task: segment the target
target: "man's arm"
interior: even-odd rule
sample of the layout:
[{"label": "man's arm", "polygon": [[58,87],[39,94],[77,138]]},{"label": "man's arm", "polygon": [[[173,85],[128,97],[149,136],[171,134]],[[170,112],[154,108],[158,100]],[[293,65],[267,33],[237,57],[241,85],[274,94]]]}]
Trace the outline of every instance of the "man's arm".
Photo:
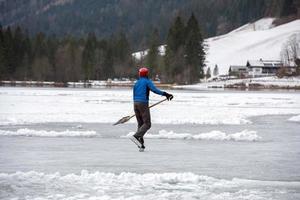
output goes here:
[{"label": "man's arm", "polygon": [[148,86],[151,91],[159,95],[161,95],[166,96],[168,100],[172,100],[173,99],[173,95],[166,92],[162,91],[155,87],[155,86],[151,80],[148,81]]},{"label": "man's arm", "polygon": [[164,92],[155,87],[155,86],[151,80],[149,80],[147,85],[150,90],[155,93],[159,95],[163,95]]}]

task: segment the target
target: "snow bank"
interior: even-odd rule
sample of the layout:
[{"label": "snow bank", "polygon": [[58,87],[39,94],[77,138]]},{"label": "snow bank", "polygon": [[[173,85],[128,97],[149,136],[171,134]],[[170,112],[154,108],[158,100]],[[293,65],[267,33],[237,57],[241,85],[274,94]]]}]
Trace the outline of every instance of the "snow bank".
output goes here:
[{"label": "snow bank", "polygon": [[124,172],[119,174],[98,172],[90,173],[84,170],[79,174],[73,174],[61,175],[60,173],[46,174],[33,171],[27,172],[18,172],[10,174],[0,173],[0,199],[22,199],[29,200],[38,199],[91,200],[100,200],[120,199],[124,200],[157,199],[169,200],[174,199],[212,199],[219,200],[223,199],[232,200],[236,200],[249,199],[254,200],[277,199],[286,194],[292,199],[298,195],[300,190],[300,182],[269,181],[238,179],[227,180],[221,179],[189,173],[148,173],[144,174],[128,173]]},{"label": "snow bank", "polygon": [[[172,131],[160,130],[158,134],[149,134],[149,133],[145,135],[145,138],[156,139],[173,139],[194,140],[205,140],[226,141],[258,141],[262,139],[261,137],[256,134],[256,131],[243,130],[243,131],[232,134],[227,134],[221,131],[219,131],[215,130],[207,133],[203,133],[194,135],[189,133],[176,133]],[[120,136],[123,137],[129,137],[134,134],[132,132],[125,136]]]},{"label": "snow bank", "polygon": [[27,129],[29,128],[25,128],[23,129],[19,129],[15,131],[1,130],[0,131],[0,136],[27,136],[46,137],[93,137],[97,136],[96,132],[94,131],[72,131],[68,130],[64,131],[59,131],[61,132],[55,131],[37,130]]},{"label": "snow bank", "polygon": [[300,115],[296,115],[298,116],[294,116],[288,119],[289,121],[300,122]]},{"label": "snow bank", "polygon": [[192,85],[182,85],[174,86],[175,88],[182,89],[201,90],[211,88],[225,88],[231,85],[238,84],[244,84],[247,88],[251,87],[251,85],[255,84],[260,86],[264,86],[266,88],[277,88],[275,87],[282,88],[293,88],[300,87],[300,77],[291,77],[279,78],[275,76],[272,76],[268,77],[253,78],[239,79],[234,79],[223,81],[213,81],[200,83]]}]

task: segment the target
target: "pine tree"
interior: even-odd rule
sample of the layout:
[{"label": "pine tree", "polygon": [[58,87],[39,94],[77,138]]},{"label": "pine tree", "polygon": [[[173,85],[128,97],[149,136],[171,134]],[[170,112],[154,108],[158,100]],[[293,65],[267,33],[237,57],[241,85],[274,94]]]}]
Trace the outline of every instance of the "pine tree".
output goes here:
[{"label": "pine tree", "polygon": [[105,54],[104,52],[103,70],[104,78],[106,79],[111,78],[115,75],[114,66],[113,68],[114,63],[113,46],[111,39],[108,43],[107,41],[106,47],[104,49]]},{"label": "pine tree", "polygon": [[5,77],[5,72],[4,57],[4,39],[3,30],[1,24],[0,25],[0,80],[3,80]]},{"label": "pine tree", "polygon": [[186,65],[185,70],[185,74],[187,75],[186,80],[189,83],[194,83],[199,81],[199,78],[203,77],[203,70],[205,58],[205,54],[202,35],[199,27],[198,22],[194,15],[195,14],[192,14],[188,21],[186,29],[185,53],[185,61]]},{"label": "pine tree", "polygon": [[218,65],[215,65],[213,72],[213,76],[218,76],[219,72]]},{"label": "pine tree", "polygon": [[32,75],[34,80],[43,81],[47,80],[51,80],[51,79],[53,72],[47,56],[47,38],[45,34],[41,32],[37,34],[33,40],[33,54],[34,56],[32,66]]},{"label": "pine tree", "polygon": [[159,34],[157,28],[156,30],[155,28],[150,37],[149,44],[149,48],[148,53],[146,57],[146,66],[151,69],[152,70],[150,70],[153,77],[154,78],[157,74],[158,76],[159,70],[159,49],[158,51],[159,43]]},{"label": "pine tree", "polygon": [[208,67],[206,73],[205,77],[206,75],[206,79],[209,79],[211,76],[211,72],[210,67]]},{"label": "pine tree", "polygon": [[283,17],[295,14],[297,14],[297,6],[296,8],[295,3],[297,1],[293,0],[283,0],[283,3],[280,15],[281,16]]},{"label": "pine tree", "polygon": [[25,37],[20,27],[17,27],[14,32],[13,41],[13,48],[15,60],[14,63],[16,70],[18,70],[16,69],[23,66],[21,66],[25,53]]},{"label": "pine tree", "polygon": [[124,32],[120,32],[116,38],[112,37],[110,40],[112,43],[112,49],[108,49],[109,51],[113,51],[114,63],[113,61],[114,68],[110,70],[115,73],[116,76],[121,77],[126,77],[128,74],[128,69],[130,68],[131,54],[129,42]]},{"label": "pine tree", "polygon": [[28,33],[26,33],[25,38],[24,44],[25,52],[23,63],[24,67],[24,75],[23,73],[24,80],[27,80],[32,78],[32,65],[34,57],[33,53],[32,42],[28,35]]},{"label": "pine tree", "polygon": [[14,60],[13,43],[13,35],[10,27],[8,27],[5,32],[4,30],[3,39],[3,51],[4,49],[3,56],[3,64],[5,68],[4,70],[6,75],[6,78],[11,79],[13,79],[13,75],[15,72]]},{"label": "pine tree", "polygon": [[174,24],[170,27],[167,38],[167,42],[165,60],[165,77],[166,81],[171,82],[182,82],[182,66],[184,66],[184,54],[185,32],[185,27],[179,15],[175,20]]},{"label": "pine tree", "polygon": [[97,41],[96,37],[94,33],[90,33],[88,36],[84,49],[82,55],[82,66],[84,73],[85,77],[84,75],[85,80],[90,80],[92,77],[95,65],[95,53],[96,49]]},{"label": "pine tree", "polygon": [[59,42],[55,35],[53,36],[48,37],[46,42],[47,44],[47,57],[49,61],[50,66],[51,66],[53,77],[52,75],[51,80],[58,80],[58,73],[62,73],[57,69],[56,62],[56,53],[58,49],[59,43]]}]

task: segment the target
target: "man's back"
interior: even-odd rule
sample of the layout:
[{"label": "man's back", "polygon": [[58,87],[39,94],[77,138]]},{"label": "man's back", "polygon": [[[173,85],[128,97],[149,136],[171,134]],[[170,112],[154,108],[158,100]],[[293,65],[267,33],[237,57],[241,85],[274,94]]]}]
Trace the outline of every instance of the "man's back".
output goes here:
[{"label": "man's back", "polygon": [[133,93],[134,102],[137,102],[148,103],[149,99],[149,94],[150,90],[155,93],[161,95],[163,95],[163,92],[155,87],[152,81],[149,79],[145,77],[140,77],[140,79],[136,82],[134,86]]}]

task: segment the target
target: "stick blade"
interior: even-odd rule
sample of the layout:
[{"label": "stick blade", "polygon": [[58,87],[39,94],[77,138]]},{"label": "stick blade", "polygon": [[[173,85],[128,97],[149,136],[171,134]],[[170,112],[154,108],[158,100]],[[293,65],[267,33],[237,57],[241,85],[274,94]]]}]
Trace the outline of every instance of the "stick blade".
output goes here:
[{"label": "stick blade", "polygon": [[130,116],[126,116],[122,118],[112,125],[114,125],[122,124],[130,120]]}]

